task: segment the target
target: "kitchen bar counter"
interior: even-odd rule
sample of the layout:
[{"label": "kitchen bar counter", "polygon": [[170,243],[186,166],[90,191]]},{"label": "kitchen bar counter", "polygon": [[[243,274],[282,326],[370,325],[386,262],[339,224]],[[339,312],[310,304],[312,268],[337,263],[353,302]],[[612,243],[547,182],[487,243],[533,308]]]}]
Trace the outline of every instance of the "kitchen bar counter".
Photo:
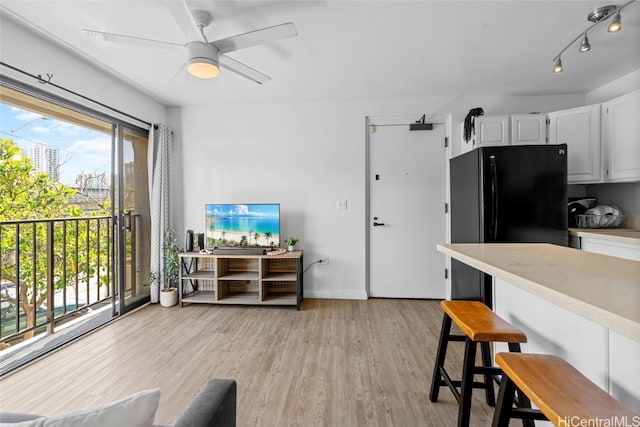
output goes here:
[{"label": "kitchen bar counter", "polygon": [[494,244],[444,244],[436,246],[439,251],[471,266],[541,298],[640,343],[640,262],[582,251],[571,248],[548,244],[492,243]]},{"label": "kitchen bar counter", "polygon": [[570,228],[568,233],[572,236],[594,238],[616,242],[640,245],[640,230],[624,229],[613,228],[605,229],[588,229]]}]

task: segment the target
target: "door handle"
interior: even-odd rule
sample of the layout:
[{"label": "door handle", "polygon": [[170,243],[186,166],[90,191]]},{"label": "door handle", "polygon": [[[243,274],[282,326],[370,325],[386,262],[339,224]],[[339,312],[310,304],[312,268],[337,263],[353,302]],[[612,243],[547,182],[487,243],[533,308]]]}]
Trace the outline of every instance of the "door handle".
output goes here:
[{"label": "door handle", "polygon": [[386,224],[384,223],[373,222],[373,226],[375,227],[379,226],[383,226]]}]

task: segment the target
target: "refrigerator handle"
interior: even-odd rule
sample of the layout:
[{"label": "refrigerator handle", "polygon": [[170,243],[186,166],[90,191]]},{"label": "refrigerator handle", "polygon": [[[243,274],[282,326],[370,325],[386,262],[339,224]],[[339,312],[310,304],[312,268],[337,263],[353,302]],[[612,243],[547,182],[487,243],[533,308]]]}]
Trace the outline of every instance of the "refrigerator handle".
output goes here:
[{"label": "refrigerator handle", "polygon": [[498,209],[497,188],[498,184],[497,175],[497,169],[495,156],[491,155],[489,158],[490,162],[491,180],[491,213],[490,236],[493,241],[497,240],[498,214]]}]

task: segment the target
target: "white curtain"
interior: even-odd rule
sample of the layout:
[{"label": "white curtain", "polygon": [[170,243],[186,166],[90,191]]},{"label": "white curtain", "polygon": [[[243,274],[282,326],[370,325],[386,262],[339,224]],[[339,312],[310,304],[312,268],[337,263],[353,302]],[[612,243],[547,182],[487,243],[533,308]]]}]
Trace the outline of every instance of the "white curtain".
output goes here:
[{"label": "white curtain", "polygon": [[172,230],[171,183],[171,156],[173,141],[173,134],[170,128],[164,125],[151,126],[149,141],[151,164],[151,205],[151,244],[150,271],[159,278],[158,282],[153,283],[150,290],[151,302],[155,303],[159,302],[159,294],[160,284],[165,282],[163,249],[165,242],[166,230]]}]

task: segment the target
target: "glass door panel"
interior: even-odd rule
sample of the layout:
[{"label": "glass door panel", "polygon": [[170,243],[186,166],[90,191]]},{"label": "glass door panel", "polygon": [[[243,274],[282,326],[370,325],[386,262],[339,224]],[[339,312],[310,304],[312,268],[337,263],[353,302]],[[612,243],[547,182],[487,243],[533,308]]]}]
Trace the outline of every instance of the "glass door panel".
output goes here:
[{"label": "glass door panel", "polygon": [[113,130],[114,146],[114,156],[113,174],[114,192],[113,205],[115,250],[114,257],[121,268],[117,277],[114,281],[114,294],[115,310],[122,314],[149,301],[150,287],[148,282],[150,241],[150,219],[147,168],[147,136],[138,130],[121,125],[115,125]]}]

